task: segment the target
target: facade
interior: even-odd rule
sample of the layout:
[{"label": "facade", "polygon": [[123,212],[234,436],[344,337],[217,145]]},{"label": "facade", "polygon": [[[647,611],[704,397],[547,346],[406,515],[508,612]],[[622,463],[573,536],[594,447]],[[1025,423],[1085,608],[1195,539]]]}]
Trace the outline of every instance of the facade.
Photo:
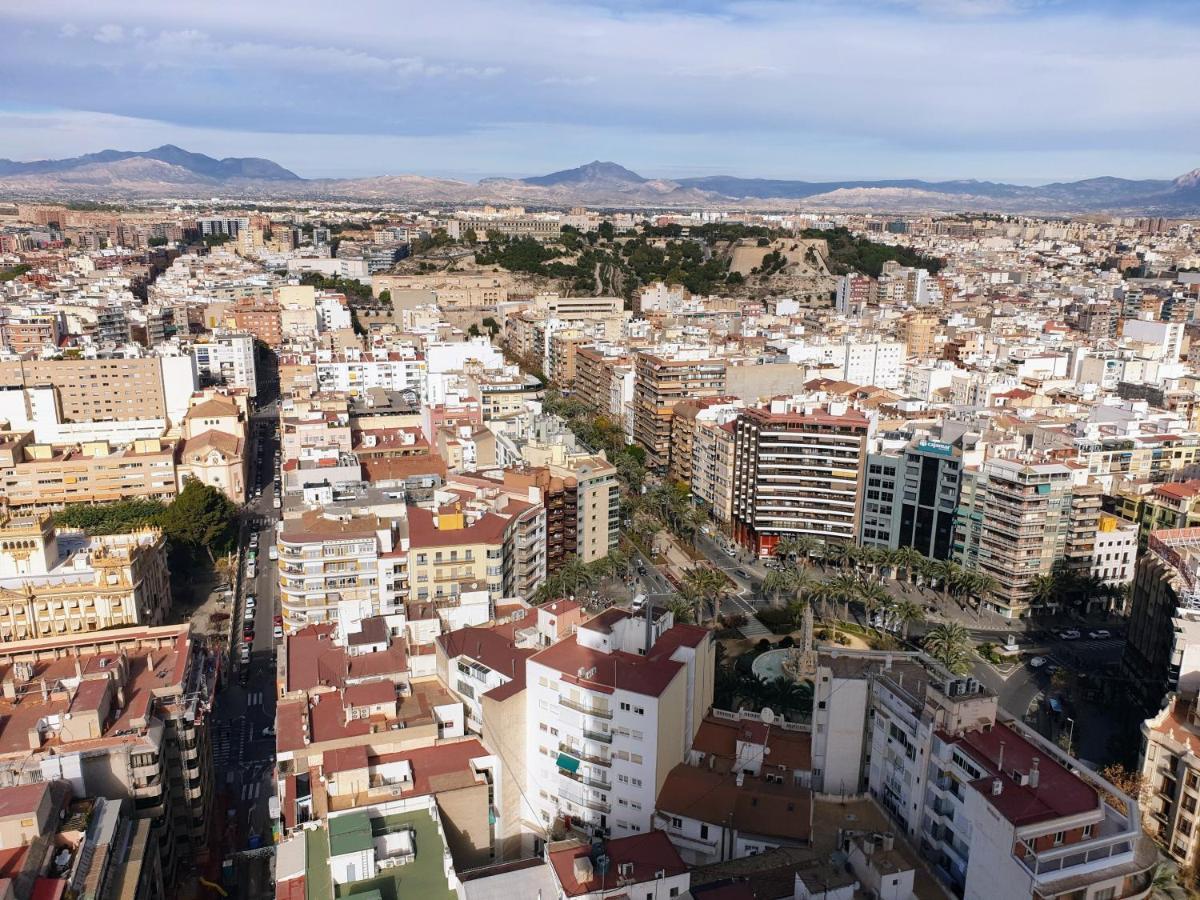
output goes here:
[{"label": "facade", "polygon": [[175,446],[156,437],[137,440],[126,446],[114,448],[106,441],[92,441],[68,447],[34,443],[32,432],[0,434],[0,485],[9,508],[40,509],[57,509],[71,503],[100,503],[126,499],[169,500],[176,495]]},{"label": "facade", "polygon": [[1179,866],[1191,870],[1200,858],[1200,827],[1196,822],[1200,799],[1200,720],[1197,709],[1197,697],[1194,693],[1168,695],[1162,709],[1141,725],[1143,744],[1140,770],[1146,808],[1145,827]]},{"label": "facade", "polygon": [[191,351],[201,383],[244,389],[250,397],[255,397],[257,392],[254,339],[252,335],[218,332],[207,340],[192,345]]},{"label": "facade", "polygon": [[432,511],[410,505],[407,512],[409,540],[409,602],[430,603],[438,610],[460,609],[467,599],[477,606],[477,599],[482,601],[481,608],[456,625],[479,624],[490,619],[490,603],[502,597],[504,580],[504,546],[510,518],[493,513],[470,514],[457,506]]},{"label": "facade", "polygon": [[1200,528],[1151,531],[1146,551],[1138,558],[1131,590],[1129,630],[1122,662],[1122,674],[1130,681],[1134,698],[1147,711],[1159,709],[1167,693],[1174,691],[1189,693],[1200,688]]},{"label": "facade", "polygon": [[583,624],[578,631],[526,660],[526,783],[524,793],[532,828],[557,833],[577,832],[589,836],[627,836],[651,831],[656,797],[671,770],[682,762],[711,702],[715,653],[710,631],[693,626],[673,624],[667,612],[648,629],[645,618],[635,618],[627,611],[613,608]]},{"label": "facade", "polygon": [[670,462],[672,427],[675,406],[682,401],[724,395],[726,380],[726,361],[692,353],[682,353],[670,358],[643,351],[635,354],[634,409],[634,439],[647,451],[647,467],[664,472]]},{"label": "facade", "polygon": [[701,422],[697,428],[692,447],[692,475],[691,484],[693,496],[706,505],[712,518],[724,527],[730,525],[732,514],[735,443],[733,421],[720,424],[713,422]]},{"label": "facade", "polygon": [[121,626],[156,625],[164,620],[172,604],[164,538],[158,529],[149,528],[127,534],[88,537],[80,532],[58,530],[48,515],[6,515],[0,521],[0,641],[15,641],[99,631]]},{"label": "facade", "polygon": [[59,413],[64,422],[112,420],[163,419],[176,421],[187,406],[187,399],[198,385],[191,357],[167,357],[149,356],[140,358],[59,359],[26,359],[0,362],[0,388],[32,388],[51,385],[57,393]]},{"label": "facade", "polygon": [[854,542],[859,532],[858,522],[866,463],[866,445],[870,424],[868,418],[842,404],[798,405],[790,401],[775,401],[768,407],[745,410],[736,420],[732,522],[735,539],[761,557],[770,556],[776,543],[785,536],[809,535],[827,542]]},{"label": "facade", "polygon": [[1027,616],[1035,601],[1035,587],[1037,576],[1050,575],[1060,563],[1084,572],[1090,568],[1100,513],[1100,488],[1087,483],[1087,469],[1076,465],[1051,462],[1028,462],[1017,459],[991,459],[978,469],[969,468],[965,471],[955,530],[954,560],[967,569],[992,577],[998,585],[984,605],[1008,618]]},{"label": "facade", "polygon": [[949,559],[953,548],[956,510],[958,505],[963,469],[961,442],[950,443],[917,437],[900,452],[872,454],[868,457],[860,541],[862,545],[894,549],[909,547],[932,559]]},{"label": "facade", "polygon": [[178,447],[177,473],[180,491],[189,480],[195,479],[222,492],[234,503],[241,504],[246,498],[249,460],[246,450],[247,424],[245,410],[233,399],[213,391],[195,398],[183,421],[183,438]]},{"label": "facade", "polygon": [[932,665],[924,679],[883,669],[871,681],[872,703],[869,790],[951,890],[965,898],[1138,898],[1148,896],[1159,854],[1142,833],[1138,803],[1017,722],[999,718],[996,697],[972,679],[957,678]]},{"label": "facade", "polygon": [[129,802],[151,833],[148,848],[155,847],[164,884],[182,878],[184,867],[203,862],[210,851],[210,816],[214,790],[208,723],[216,677],[216,662],[191,641],[188,625],[110,630],[99,634],[50,637],[0,645],[0,664],[5,672],[0,707],[0,786],[26,785],[62,780],[69,783],[72,795]]}]

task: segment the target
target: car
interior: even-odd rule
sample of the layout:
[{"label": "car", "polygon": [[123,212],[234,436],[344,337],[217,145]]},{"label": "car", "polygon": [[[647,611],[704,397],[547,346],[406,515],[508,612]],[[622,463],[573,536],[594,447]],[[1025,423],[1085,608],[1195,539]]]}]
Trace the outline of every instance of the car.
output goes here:
[{"label": "car", "polygon": [[[239,658],[241,663],[245,664],[249,663],[251,654],[249,646],[243,644],[240,649],[239,654]],[[243,669],[243,681],[248,680],[248,671]]]},{"label": "car", "polygon": [[256,567],[253,561],[251,561],[246,568],[246,572],[245,576],[247,580],[251,580],[255,579],[256,575]]},{"label": "car", "polygon": [[283,622],[283,619],[281,615],[275,615],[273,618],[273,624],[275,625],[282,626]]},{"label": "car", "polygon": [[252,548],[257,548],[259,541],[259,536],[258,532],[253,532],[249,540],[249,546]]},{"label": "car", "polygon": [[750,573],[744,569],[740,568],[735,570],[735,574],[741,578],[749,580],[751,577]]},{"label": "car", "polygon": [[273,545],[268,548],[268,559],[275,562],[278,558],[278,551],[276,546]]},{"label": "car", "polygon": [[1029,660],[1029,666],[1032,668],[1037,669],[1046,665],[1047,659],[1042,656],[1035,656]]},{"label": "car", "polygon": [[254,633],[251,629],[251,631],[243,631],[243,645],[248,647],[248,646],[252,645],[255,637]]},{"label": "car", "polygon": [[1109,639],[1111,635],[1110,631],[1106,629],[1096,629],[1088,633],[1089,638],[1098,640]]},{"label": "car", "polygon": [[247,606],[244,612],[243,618],[245,622],[252,622],[254,618],[254,608]]},{"label": "car", "polygon": [[274,726],[268,726],[263,728],[261,732],[261,737],[272,737],[276,735],[276,730]]},{"label": "car", "polygon": [[258,486],[255,490],[254,495],[256,498],[261,497],[262,492],[262,488]]},{"label": "car", "polygon": [[277,624],[273,629],[273,635],[276,640],[283,640],[284,634],[282,626]]},{"label": "car", "polygon": [[1069,629],[1062,631],[1059,635],[1060,639],[1068,641],[1079,639],[1081,635],[1079,631],[1075,629]]}]

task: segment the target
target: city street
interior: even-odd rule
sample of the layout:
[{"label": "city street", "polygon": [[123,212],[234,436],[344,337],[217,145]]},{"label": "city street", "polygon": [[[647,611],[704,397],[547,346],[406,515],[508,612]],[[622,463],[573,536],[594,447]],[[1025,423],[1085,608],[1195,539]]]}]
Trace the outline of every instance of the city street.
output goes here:
[{"label": "city street", "polygon": [[[236,896],[252,900],[272,896],[273,847],[271,799],[274,795],[276,670],[275,617],[280,614],[276,565],[269,557],[274,543],[278,511],[273,509],[277,411],[277,401],[273,400],[254,411],[251,424],[249,480],[250,498],[244,508],[242,551],[245,561],[251,549],[251,535],[258,535],[253,579],[246,578],[248,562],[243,562],[241,599],[234,624],[233,675],[220,695],[213,725],[214,781],[226,800],[226,845],[235,855]],[[249,663],[241,664],[237,643],[242,641],[246,597],[255,596],[254,630]]]}]

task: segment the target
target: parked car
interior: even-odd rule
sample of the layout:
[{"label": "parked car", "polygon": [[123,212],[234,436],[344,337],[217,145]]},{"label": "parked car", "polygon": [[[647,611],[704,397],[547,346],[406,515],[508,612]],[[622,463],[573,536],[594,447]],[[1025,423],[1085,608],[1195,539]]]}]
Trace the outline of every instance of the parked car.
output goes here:
[{"label": "parked car", "polygon": [[1106,629],[1096,629],[1088,633],[1088,637],[1091,639],[1109,639],[1111,635],[1110,631]]},{"label": "parked car", "polygon": [[739,577],[748,580],[750,580],[752,576],[750,574],[747,570],[740,568],[735,571],[735,574],[739,576]]},{"label": "parked car", "polygon": [[256,606],[256,596],[253,594],[248,594],[245,601],[247,609],[254,609]]},{"label": "parked car", "polygon": [[283,619],[281,615],[275,615],[273,618],[273,624],[277,626],[282,626]]},{"label": "parked car", "polygon": [[1047,661],[1045,657],[1041,656],[1036,656],[1029,660],[1029,666],[1032,668],[1037,669],[1046,665]]},{"label": "parked car", "polygon": [[282,626],[277,624],[273,629],[273,635],[276,640],[283,640],[284,634]]},{"label": "parked car", "polygon": [[276,546],[273,545],[268,548],[268,556],[269,560],[274,561],[278,560],[278,551]]},{"label": "parked car", "polygon": [[[249,646],[245,644],[240,646],[239,659],[243,665],[249,663],[251,654]],[[242,675],[246,675],[245,670]]]},{"label": "parked car", "polygon": [[1060,639],[1069,641],[1072,640],[1076,640],[1080,638],[1081,634],[1077,629],[1068,629],[1063,631],[1059,635]]}]

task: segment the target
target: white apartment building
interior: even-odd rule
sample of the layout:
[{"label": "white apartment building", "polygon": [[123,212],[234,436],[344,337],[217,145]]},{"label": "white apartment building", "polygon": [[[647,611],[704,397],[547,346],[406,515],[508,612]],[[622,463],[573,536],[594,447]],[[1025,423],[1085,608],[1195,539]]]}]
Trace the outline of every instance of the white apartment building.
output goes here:
[{"label": "white apartment building", "polygon": [[1177,363],[1181,360],[1184,332],[1184,323],[1176,322],[1166,322],[1138,319],[1125,319],[1122,323],[1122,334],[1127,341],[1134,341],[1150,345],[1156,355],[1165,363]]},{"label": "white apartment building", "polygon": [[351,312],[348,304],[342,296],[321,296],[316,299],[315,306],[317,329],[319,333],[323,333],[352,328]]},{"label": "white apartment building", "polygon": [[397,351],[364,351],[351,349],[319,359],[315,365],[315,378],[319,390],[358,396],[375,387],[390,391],[413,391],[423,403],[426,398],[426,361],[415,354],[404,354]]},{"label": "white apartment building", "polygon": [[1158,853],[1142,833],[1137,803],[1017,722],[998,719],[997,697],[973,679],[957,678],[930,664],[925,678],[914,676],[912,667],[879,671],[873,679],[869,789],[915,846],[919,846],[939,877],[966,900],[1024,900],[1028,897],[1093,900],[1147,896]]},{"label": "white apartment building", "polygon": [[202,384],[211,384],[246,389],[250,397],[255,397],[257,392],[255,358],[254,337],[248,334],[216,332],[210,339],[192,345],[191,352]]},{"label": "white apartment building", "polygon": [[905,343],[889,341],[857,342],[848,341],[843,346],[843,379],[856,384],[874,386],[892,390],[903,388],[907,349]]},{"label": "white apartment building", "polygon": [[526,802],[535,821],[531,830],[558,829],[594,836],[626,836],[651,831],[656,798],[670,771],[684,759],[712,701],[715,652],[710,631],[695,626],[674,624],[670,613],[660,615],[651,628],[652,643],[647,651],[647,619],[633,617],[627,610],[611,609],[583,624],[577,632],[529,658],[526,663]]}]

